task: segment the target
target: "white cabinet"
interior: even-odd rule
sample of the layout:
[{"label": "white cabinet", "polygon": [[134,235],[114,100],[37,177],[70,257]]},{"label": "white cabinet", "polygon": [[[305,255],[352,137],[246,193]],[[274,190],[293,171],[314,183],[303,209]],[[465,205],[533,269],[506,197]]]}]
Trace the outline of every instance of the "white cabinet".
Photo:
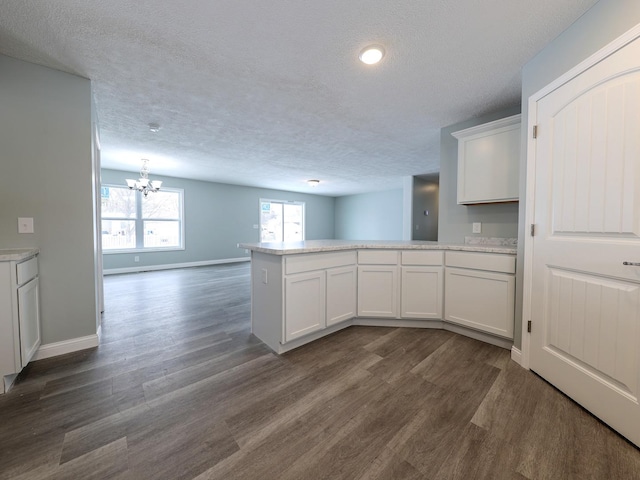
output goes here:
[{"label": "white cabinet", "polygon": [[394,250],[359,250],[358,255],[358,317],[372,317],[399,318],[399,285],[398,270],[399,252]]},{"label": "white cabinet", "polygon": [[490,334],[480,336],[486,340],[504,346],[513,335],[515,270],[515,255],[452,251],[445,251],[435,246],[430,249],[415,248],[412,243],[405,249],[366,248],[343,251],[280,255],[258,252],[252,252],[252,333],[278,353],[283,353],[351,325],[412,326],[430,328],[448,328],[477,337],[479,331]]},{"label": "white cabinet", "polygon": [[443,251],[401,251],[401,296],[400,317],[410,319],[442,319],[443,291]]},{"label": "white cabinet", "polygon": [[325,312],[326,298],[325,291],[326,275],[325,271],[315,271],[315,272],[293,275],[285,278],[285,341],[290,341],[294,339],[325,328],[326,324]]},{"label": "white cabinet", "polygon": [[10,382],[6,382],[3,377],[19,373],[24,368],[34,355],[41,343],[40,332],[39,303],[39,284],[37,260],[36,256],[18,260],[0,261],[0,376],[3,380],[0,384],[0,393],[4,393]]},{"label": "white cabinet", "polygon": [[348,320],[356,316],[356,252],[336,252],[301,255],[292,255],[284,258],[285,274],[284,307],[284,343]]},{"label": "white cabinet", "polygon": [[498,202],[519,201],[520,116],[515,115],[510,117],[452,133],[454,137],[458,139],[458,169],[457,200],[458,204],[493,203]]},{"label": "white cabinet", "polygon": [[326,273],[326,325],[331,326],[350,319],[356,317],[357,313],[356,311],[357,269],[354,265],[346,267],[329,269]]},{"label": "white cabinet", "polygon": [[515,257],[510,255],[502,255],[481,253],[447,252],[445,262],[445,320],[454,323],[506,338],[513,338],[515,289]]}]

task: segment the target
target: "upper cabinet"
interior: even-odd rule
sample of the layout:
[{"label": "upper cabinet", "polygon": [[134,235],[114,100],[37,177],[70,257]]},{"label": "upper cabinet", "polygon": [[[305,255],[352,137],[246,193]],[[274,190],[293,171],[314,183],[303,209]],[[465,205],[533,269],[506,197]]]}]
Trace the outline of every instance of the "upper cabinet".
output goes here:
[{"label": "upper cabinet", "polygon": [[458,131],[451,134],[458,139],[458,171],[457,200],[458,204],[468,204],[510,202],[519,200],[520,116],[520,114]]}]

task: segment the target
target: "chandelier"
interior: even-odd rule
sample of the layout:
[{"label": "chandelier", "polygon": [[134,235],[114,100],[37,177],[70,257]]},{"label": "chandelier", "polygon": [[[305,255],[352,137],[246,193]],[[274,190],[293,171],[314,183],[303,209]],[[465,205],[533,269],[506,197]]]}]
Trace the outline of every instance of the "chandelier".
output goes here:
[{"label": "chandelier", "polygon": [[136,189],[144,194],[145,198],[149,192],[155,192],[159,191],[162,183],[162,181],[157,180],[151,181],[148,177],[150,170],[148,165],[149,161],[148,159],[142,159],[143,164],[140,173],[140,178],[137,180],[130,179],[126,179],[127,184],[130,190]]}]

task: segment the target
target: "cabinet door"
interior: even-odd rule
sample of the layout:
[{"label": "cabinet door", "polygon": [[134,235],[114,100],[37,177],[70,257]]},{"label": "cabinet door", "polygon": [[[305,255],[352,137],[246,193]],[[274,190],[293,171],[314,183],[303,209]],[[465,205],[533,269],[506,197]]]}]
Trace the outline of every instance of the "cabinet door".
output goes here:
[{"label": "cabinet door", "polygon": [[447,268],[445,276],[445,320],[504,337],[513,338],[514,314],[515,279],[513,275],[453,268]]},{"label": "cabinet door", "polygon": [[358,266],[358,316],[363,317],[373,317],[398,318],[398,290],[399,285],[398,278],[398,266],[376,265]]},{"label": "cabinet door", "polygon": [[326,296],[325,291],[325,271],[320,271],[288,276],[285,279],[285,342],[325,328],[326,324],[325,309]]},{"label": "cabinet door", "polygon": [[442,319],[443,289],[443,267],[402,267],[401,280],[401,318]]},{"label": "cabinet door", "polygon": [[40,332],[39,305],[39,279],[36,277],[28,283],[17,289],[18,299],[18,310],[20,334],[21,364],[22,367],[26,366],[33,356],[41,343]]},{"label": "cabinet door", "polygon": [[520,120],[520,115],[507,118],[470,128],[453,134],[459,140],[458,161],[458,175],[457,198],[459,204],[489,203],[494,202],[518,201],[519,195]]},{"label": "cabinet door", "polygon": [[356,299],[357,271],[355,266],[341,268],[331,269],[327,271],[326,310],[326,325],[330,326],[352,318],[356,316]]}]

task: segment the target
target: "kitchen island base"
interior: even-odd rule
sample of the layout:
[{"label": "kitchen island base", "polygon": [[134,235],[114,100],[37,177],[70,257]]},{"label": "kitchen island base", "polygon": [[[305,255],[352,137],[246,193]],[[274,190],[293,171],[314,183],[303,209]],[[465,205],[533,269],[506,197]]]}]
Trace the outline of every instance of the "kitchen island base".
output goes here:
[{"label": "kitchen island base", "polygon": [[[252,333],[277,353],[281,354],[350,326],[370,326],[444,329],[507,349],[513,346],[515,254],[513,249],[441,245],[429,241],[352,247],[341,243],[338,248],[297,250],[292,255],[286,247],[276,249],[244,243],[241,247],[252,249],[251,284],[251,315]],[[470,278],[474,281],[464,288],[453,282],[448,296],[446,286],[447,278],[454,273]]]}]

